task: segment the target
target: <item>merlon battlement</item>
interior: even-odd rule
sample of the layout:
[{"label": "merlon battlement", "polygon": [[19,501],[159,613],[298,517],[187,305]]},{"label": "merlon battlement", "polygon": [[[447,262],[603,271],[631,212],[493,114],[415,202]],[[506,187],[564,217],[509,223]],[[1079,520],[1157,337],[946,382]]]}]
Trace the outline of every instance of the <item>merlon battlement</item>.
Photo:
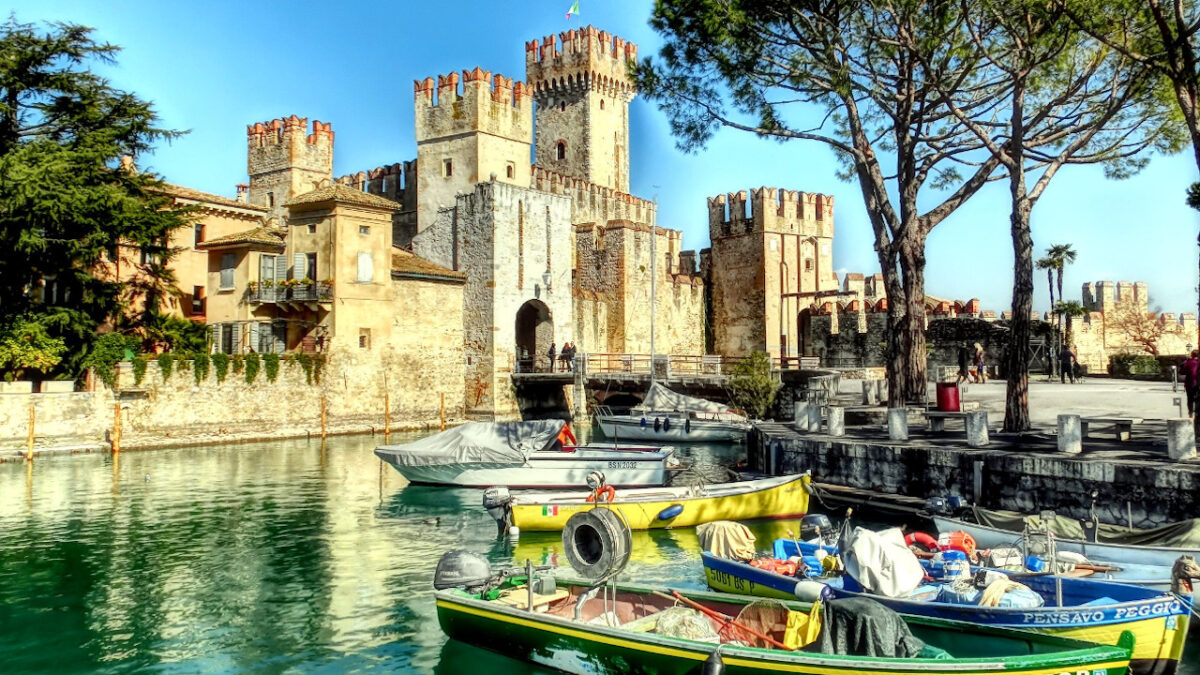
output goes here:
[{"label": "merlon battlement", "polygon": [[533,165],[533,188],[545,192],[569,196],[572,200],[572,222],[605,224],[613,220],[625,220],[645,224],[652,221],[656,208],[655,203],[624,192]]},{"label": "merlon battlement", "polygon": [[[537,91],[570,84],[582,84],[594,86],[603,84],[633,92],[632,83],[628,76],[627,63],[637,58],[637,45],[591,26],[545,37],[542,41],[534,40],[526,42],[526,79]],[[561,51],[558,43],[561,39]]]},{"label": "merlon battlement", "polygon": [[714,238],[757,232],[776,232],[802,234],[821,237],[833,237],[833,214],[834,198],[829,195],[762,187],[748,192],[744,190],[708,198],[710,237]]},{"label": "merlon battlement", "polygon": [[334,136],[331,123],[323,123],[317,120],[313,121],[311,133],[307,133],[308,127],[308,119],[292,115],[285,118],[280,118],[248,125],[247,130],[248,142],[251,147],[261,147],[269,145],[282,144],[288,137],[304,136],[307,143],[311,144],[332,143]]},{"label": "merlon battlement", "polygon": [[[474,70],[462,70],[462,91],[458,90],[459,76],[457,72],[446,75],[438,75],[436,88],[432,77],[413,81],[413,95],[418,105],[423,103],[428,106],[436,107],[448,103],[454,103],[463,98],[483,99],[485,94],[495,103],[518,106],[533,93],[533,88],[519,81],[514,82],[512,78],[497,74],[493,77],[491,71],[485,70],[476,66]],[[435,90],[437,94],[436,100],[434,96]]]}]

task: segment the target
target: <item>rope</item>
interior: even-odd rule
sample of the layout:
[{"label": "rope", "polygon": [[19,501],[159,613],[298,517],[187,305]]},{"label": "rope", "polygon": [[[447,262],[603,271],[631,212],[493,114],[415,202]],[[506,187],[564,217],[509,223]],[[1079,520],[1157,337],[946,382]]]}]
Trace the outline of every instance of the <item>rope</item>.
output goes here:
[{"label": "rope", "polygon": [[1015,590],[1030,590],[1027,586],[1007,579],[1005,580],[998,580],[988,585],[982,592],[978,605],[986,607],[997,607],[1005,593]]}]

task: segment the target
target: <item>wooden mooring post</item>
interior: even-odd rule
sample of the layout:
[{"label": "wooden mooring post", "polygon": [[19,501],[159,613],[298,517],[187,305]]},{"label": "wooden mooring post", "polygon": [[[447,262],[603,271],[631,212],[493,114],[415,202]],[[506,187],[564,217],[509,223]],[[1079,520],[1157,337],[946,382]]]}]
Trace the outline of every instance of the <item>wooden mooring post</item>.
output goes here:
[{"label": "wooden mooring post", "polygon": [[29,408],[29,416],[26,453],[26,461],[32,461],[33,457],[33,453],[35,433],[35,406],[31,401]]},{"label": "wooden mooring post", "polygon": [[321,430],[321,437],[323,441],[326,437],[327,433],[326,426],[326,409],[327,407],[326,398],[323,394],[321,398],[320,416]]},{"label": "wooden mooring post", "polygon": [[390,434],[390,396],[389,392],[385,391],[385,426],[384,430],[385,436],[385,442]]},{"label": "wooden mooring post", "polygon": [[112,436],[112,453],[117,455],[120,451],[120,441],[122,430],[121,405],[119,402],[114,405],[114,420]]},{"label": "wooden mooring post", "polygon": [[445,396],[443,391],[440,396],[441,401],[440,404],[440,427],[441,431],[444,431],[446,427],[445,422]]}]

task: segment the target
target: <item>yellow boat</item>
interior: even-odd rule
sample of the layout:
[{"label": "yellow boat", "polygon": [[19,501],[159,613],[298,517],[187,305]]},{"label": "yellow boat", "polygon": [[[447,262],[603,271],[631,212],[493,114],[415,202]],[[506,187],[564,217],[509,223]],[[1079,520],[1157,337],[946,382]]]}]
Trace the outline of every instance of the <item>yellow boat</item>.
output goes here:
[{"label": "yellow boat", "polygon": [[557,531],[563,529],[571,515],[602,505],[618,512],[633,530],[692,526],[717,520],[736,520],[766,518],[792,518],[806,515],[809,499],[810,475],[802,474],[747,481],[699,486],[616,490],[610,502],[602,492],[599,502],[589,500],[591,492],[571,492],[514,494],[507,506],[509,522],[524,531]]}]

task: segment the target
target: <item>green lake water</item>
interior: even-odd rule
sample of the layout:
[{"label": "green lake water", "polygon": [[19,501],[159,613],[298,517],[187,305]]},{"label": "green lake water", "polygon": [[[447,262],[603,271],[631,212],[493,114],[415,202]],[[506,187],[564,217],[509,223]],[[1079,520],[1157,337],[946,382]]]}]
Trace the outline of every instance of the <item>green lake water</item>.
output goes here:
[{"label": "green lake water", "polygon": [[[432,597],[432,575],[439,556],[450,548],[466,548],[487,555],[495,567],[531,559],[540,564],[558,559],[558,533],[523,533],[515,543],[496,537],[496,526],[480,505],[481,491],[411,486],[370,453],[380,438],[348,437],[327,442],[298,441],[124,453],[121,457],[90,455],[42,458],[32,465],[0,464],[0,673],[52,672],[56,673],[339,672],[536,673],[545,671],[458,643],[448,643],[438,627]],[[635,533],[633,555],[626,574],[631,579],[700,589],[704,579],[693,529]],[[703,474],[715,476],[744,453],[739,447],[699,446],[683,449]],[[761,545],[781,535],[795,522],[752,523]],[[1200,643],[1193,639],[1182,673],[1200,675]]]}]

